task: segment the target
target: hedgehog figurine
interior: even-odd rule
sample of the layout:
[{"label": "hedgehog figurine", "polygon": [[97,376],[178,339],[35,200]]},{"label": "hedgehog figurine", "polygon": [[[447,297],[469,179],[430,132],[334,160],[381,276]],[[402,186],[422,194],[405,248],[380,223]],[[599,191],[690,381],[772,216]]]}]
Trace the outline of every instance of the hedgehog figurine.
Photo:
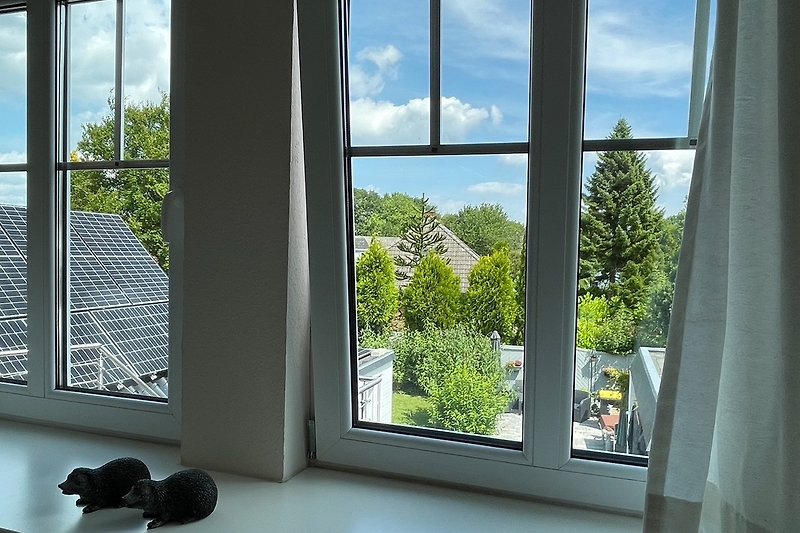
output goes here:
[{"label": "hedgehog figurine", "polygon": [[121,498],[129,492],[134,483],[141,479],[151,479],[149,468],[140,460],[129,456],[110,461],[95,469],[82,467],[74,469],[59,486],[64,495],[80,495],[75,505],[84,506],[83,513],[90,513],[102,508],[119,508],[125,506]]},{"label": "hedgehog figurine", "polygon": [[215,482],[207,472],[197,469],[189,469],[177,472],[160,481],[147,479],[138,480],[123,498],[125,507],[143,509],[143,518],[155,518],[147,524],[147,529],[153,529],[171,521],[185,523],[205,518],[213,512],[217,499],[217,488]]}]

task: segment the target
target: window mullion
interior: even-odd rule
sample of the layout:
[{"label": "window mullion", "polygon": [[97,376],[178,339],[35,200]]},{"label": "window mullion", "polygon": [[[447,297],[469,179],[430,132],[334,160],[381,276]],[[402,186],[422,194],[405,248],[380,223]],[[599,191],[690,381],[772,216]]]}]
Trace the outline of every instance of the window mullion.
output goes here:
[{"label": "window mullion", "polygon": [[56,273],[55,264],[55,210],[56,136],[55,127],[56,105],[56,10],[54,2],[29,2],[28,7],[28,58],[27,73],[28,97],[27,101],[28,124],[27,237],[28,385],[30,393],[43,396],[52,377],[55,348]]},{"label": "window mullion", "polygon": [[114,160],[119,161],[124,160],[124,97],[123,86],[125,27],[125,13],[123,0],[117,0],[116,5],[115,51],[114,122]]},{"label": "window mullion", "polygon": [[430,0],[430,92],[430,146],[435,150],[441,143],[441,0]]},{"label": "window mullion", "polygon": [[581,161],[586,13],[586,1],[564,2],[557,0],[543,0],[533,5],[533,47],[531,75],[532,99],[531,103],[529,173],[528,250],[531,263],[527,273],[528,303],[526,347],[528,362],[526,371],[532,370],[531,379],[525,379],[525,398],[533,398],[532,409],[527,410],[523,441],[526,454],[532,453],[534,465],[550,468],[561,468],[569,459],[572,427],[571,402],[573,383],[575,320]]}]

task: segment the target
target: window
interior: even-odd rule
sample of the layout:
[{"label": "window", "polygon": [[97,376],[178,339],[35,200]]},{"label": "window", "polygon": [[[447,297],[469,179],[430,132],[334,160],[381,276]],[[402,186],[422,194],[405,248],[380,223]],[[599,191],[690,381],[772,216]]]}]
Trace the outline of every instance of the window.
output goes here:
[{"label": "window", "polygon": [[4,73],[0,87],[0,143],[0,216],[0,290],[0,381],[23,383],[27,381],[27,268],[25,260],[24,232],[25,224],[24,216],[18,216],[17,211],[26,205],[26,95],[26,12],[18,8],[0,8],[0,68]]},{"label": "window", "polygon": [[[648,152],[652,161],[683,163],[686,156],[672,148],[690,149],[694,130],[687,116],[699,107],[695,89],[705,84],[703,30],[693,34],[695,4],[687,1],[673,22],[682,38],[689,35],[680,52],[662,61],[680,60],[679,91],[671,105],[684,106],[682,130],[673,124],[619,142],[591,132],[594,122],[640,119],[633,109],[663,110],[644,117],[656,124],[677,113],[662,102],[624,95],[610,103],[601,94],[653,81],[649,72],[628,81],[596,67],[596,56],[612,45],[632,42],[623,23],[634,29],[658,2],[644,2],[643,12],[622,11],[612,2],[566,3],[557,1],[464,3],[435,1],[406,4],[387,15],[383,2],[326,2],[327,10],[299,5],[306,153],[316,154],[307,164],[313,295],[312,339],[314,356],[317,456],[322,461],[628,510],[642,510],[645,472],[639,461],[601,451],[581,453],[572,429],[582,361],[576,359],[576,295],[582,286],[578,277],[590,251],[582,232],[595,162],[618,152]],[[477,326],[497,305],[482,307],[468,292],[482,277],[456,274],[457,260],[408,264],[410,259],[446,255],[427,252],[451,237],[481,248],[474,258],[511,255],[498,230],[490,232],[495,242],[480,242],[473,219],[459,227],[459,219],[497,201],[508,218],[519,223],[525,239],[521,275],[510,285],[525,311],[521,327],[524,343],[501,335],[499,348],[491,345],[493,328],[481,332]],[[446,425],[447,415],[468,420],[462,405],[512,392],[492,427]],[[443,320],[441,289],[434,283],[412,285],[426,268],[434,280],[448,279],[457,305],[470,302],[456,320],[463,329]],[[494,356],[462,363],[466,342],[442,339],[444,329],[476,333]],[[490,367],[501,370],[504,379],[483,388],[469,370]],[[518,432],[497,432],[504,415],[518,416]],[[624,54],[639,51],[623,45],[610,60],[627,69]],[[386,398],[409,405],[406,413],[387,412]],[[375,305],[372,300],[393,301],[401,290],[399,318],[394,305]],[[707,24],[707,3],[700,2],[698,29]],[[612,33],[599,41],[601,23],[609,25]],[[444,352],[444,365],[430,355],[438,350]],[[614,11],[627,19],[613,20]]]},{"label": "window", "polygon": [[[12,187],[3,187],[0,203],[2,234],[9,242],[2,274],[9,288],[16,278],[21,280],[19,316],[3,315],[2,363],[12,354],[21,359],[27,370],[24,378],[2,385],[3,410],[23,416],[166,438],[177,438],[176,400],[169,393],[170,345],[169,329],[170,289],[168,277],[170,249],[161,231],[162,202],[169,189],[170,4],[168,0],[66,0],[34,3],[0,14],[0,33],[16,31],[19,38],[0,43],[29,43],[29,50],[2,49],[2,61],[18,60],[22,82],[29,69],[26,101],[24,83],[11,90],[14,77],[3,81],[0,112],[21,115],[18,129],[2,127],[0,139],[22,138],[16,151],[23,156],[18,164],[0,166],[6,183],[21,179],[11,172],[27,172],[27,188],[14,198]],[[3,154],[15,152],[0,144]]]},{"label": "window", "polygon": [[59,381],[62,387],[163,399],[168,396],[168,247],[161,233],[161,204],[169,186],[169,4],[160,0],[133,0],[123,3],[107,0],[84,3],[68,3],[63,7],[64,31],[63,132],[64,178],[69,184],[69,215],[64,217],[63,234],[69,245],[65,268],[69,283],[69,310],[63,323],[69,324],[69,350],[64,350]]}]

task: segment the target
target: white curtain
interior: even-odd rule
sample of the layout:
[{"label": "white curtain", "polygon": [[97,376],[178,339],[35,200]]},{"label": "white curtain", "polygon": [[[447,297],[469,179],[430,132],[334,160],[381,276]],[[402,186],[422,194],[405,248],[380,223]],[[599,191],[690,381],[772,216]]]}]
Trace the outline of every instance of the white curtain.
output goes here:
[{"label": "white curtain", "polygon": [[800,532],[800,0],[719,0],[711,85],[706,98],[686,216],[686,222],[651,451],[644,523],[644,532],[709,533]]}]

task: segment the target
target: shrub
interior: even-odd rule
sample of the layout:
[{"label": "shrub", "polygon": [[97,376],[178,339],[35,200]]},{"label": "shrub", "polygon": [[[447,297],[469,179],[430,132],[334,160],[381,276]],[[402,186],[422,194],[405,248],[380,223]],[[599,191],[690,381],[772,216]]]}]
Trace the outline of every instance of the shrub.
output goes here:
[{"label": "shrub", "polygon": [[357,318],[359,329],[368,329],[379,332],[388,328],[398,309],[399,301],[399,292],[395,282],[394,264],[387,250],[377,241],[373,239],[368,248],[359,259],[356,265]]},{"label": "shrub", "polygon": [[422,330],[427,327],[442,328],[448,328],[454,326],[459,316],[460,290],[460,280],[449,265],[435,252],[431,252],[422,259],[416,268],[409,284],[401,293],[401,306],[407,327],[412,330]]},{"label": "shrub", "polygon": [[509,340],[513,337],[518,309],[511,264],[507,248],[501,247],[487,256],[482,257],[469,273],[469,287],[465,295],[464,319],[474,330],[487,335],[496,329],[502,338]]},{"label": "shrub", "polygon": [[508,392],[501,390],[499,381],[483,374],[470,365],[462,363],[451,369],[430,393],[430,419],[433,424],[444,429],[461,432],[490,435],[494,433],[498,415],[504,411],[511,399]]},{"label": "shrub", "polygon": [[616,298],[609,301],[602,297],[597,297],[587,294],[579,298],[578,307],[577,340],[578,347],[586,349],[618,354],[630,353],[633,349],[634,344],[636,319],[634,313],[628,309]]}]

